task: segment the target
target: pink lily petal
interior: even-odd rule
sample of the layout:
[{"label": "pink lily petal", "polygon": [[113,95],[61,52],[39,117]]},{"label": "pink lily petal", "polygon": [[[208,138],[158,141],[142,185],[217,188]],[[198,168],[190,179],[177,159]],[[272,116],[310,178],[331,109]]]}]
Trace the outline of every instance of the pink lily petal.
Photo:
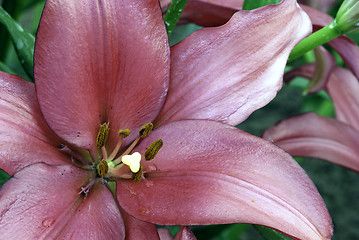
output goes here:
[{"label": "pink lily petal", "polygon": [[309,5],[314,8],[318,9],[323,12],[327,12],[332,6],[336,1],[334,0],[301,0],[297,1],[308,5]]},{"label": "pink lily petal", "polygon": [[180,24],[187,23],[195,23],[199,25],[208,27],[213,26],[219,26],[224,24],[232,17],[234,13],[241,9],[244,1],[238,0],[239,1],[233,0],[220,0],[216,1],[212,0],[208,1],[209,0],[189,0],[182,14],[179,22]]},{"label": "pink lily petal", "polygon": [[325,88],[328,81],[335,67],[335,58],[323,47],[321,46],[314,49],[316,58],[316,64],[307,64],[300,67],[292,70],[288,72],[284,75],[284,81],[287,82],[291,81],[295,77],[300,76],[305,77],[311,80],[307,87],[305,91],[308,93],[314,93],[319,91]]},{"label": "pink lily petal", "polygon": [[53,166],[42,164],[34,164],[16,173],[14,177],[4,184],[0,191],[0,236],[5,239],[110,239],[114,236],[118,236],[118,239],[124,239],[124,225],[118,208],[110,191],[102,184],[95,184],[85,199],[82,194],[79,194],[81,186],[87,184],[87,179],[90,177],[91,171],[85,171],[69,165]]},{"label": "pink lily petal", "polygon": [[282,84],[282,76],[287,58],[294,45],[311,31],[309,19],[303,11],[297,6],[296,1],[286,0],[280,4],[268,6],[250,11],[243,11],[236,13],[228,23],[222,27],[202,29],[197,31],[171,49],[171,82],[167,98],[164,107],[157,120],[157,125],[163,124],[167,122],[182,119],[209,119],[235,125],[247,118],[252,112],[268,103],[276,94]]},{"label": "pink lily petal", "polygon": [[0,143],[1,147],[0,156],[0,168],[12,175],[24,167],[34,163],[41,162],[57,165],[69,162],[69,158],[59,152],[58,148],[60,141],[49,128],[44,120],[37,102],[35,92],[34,85],[17,76],[8,74],[0,71],[0,131],[1,139]]},{"label": "pink lily petal", "polygon": [[137,219],[128,214],[122,209],[120,209],[122,217],[123,217],[125,228],[126,233],[125,231],[126,240],[132,240],[147,239],[156,240],[160,239],[159,237],[159,233],[157,230],[155,225],[151,223],[145,222]]},{"label": "pink lily petal", "polygon": [[284,77],[283,81],[288,83],[289,82],[294,79],[294,78],[299,76],[304,77],[308,79],[310,79],[314,76],[314,72],[316,68],[315,64],[306,64],[296,68],[295,68],[291,70],[284,75]]},{"label": "pink lily petal", "polygon": [[350,38],[343,35],[327,43],[341,56],[346,66],[353,72],[355,76],[359,79],[359,48],[355,42],[350,39]]},{"label": "pink lily petal", "polygon": [[325,26],[331,23],[334,19],[330,16],[327,14],[309,6],[301,4],[300,6],[308,15],[313,25],[316,25],[324,27]]},{"label": "pink lily petal", "polygon": [[46,120],[54,131],[64,139],[86,149],[90,149],[94,147],[99,127],[103,122],[109,122],[111,127],[116,131],[123,128],[138,129],[144,124],[154,119],[163,104],[168,83],[169,59],[169,52],[167,36],[160,9],[156,0],[141,1],[133,0],[129,1],[91,0],[47,0],[45,6],[39,27],[35,49],[35,81],[39,102]]},{"label": "pink lily petal", "polygon": [[193,233],[189,227],[181,227],[179,231],[175,237],[174,240],[196,240],[196,238]]},{"label": "pink lily petal", "polygon": [[327,89],[333,101],[335,108],[336,115],[336,119],[337,119],[350,125],[359,131],[359,83],[357,78],[349,71],[343,68],[336,67],[327,85]]},{"label": "pink lily petal", "polygon": [[309,113],[298,116],[282,121],[276,125],[271,127],[265,131],[263,138],[273,142],[293,156],[313,157],[325,160],[344,166],[353,170],[359,172],[359,132],[350,126],[331,118],[326,118],[313,113]]},{"label": "pink lily petal", "polygon": [[175,225],[214,224],[242,222],[268,226],[300,239],[329,239],[332,234],[331,220],[324,203],[316,188],[300,166],[285,152],[263,139],[256,137],[224,124],[212,121],[196,120],[184,120],[170,123],[160,127],[141,143],[135,151],[143,152],[154,139],[162,138],[165,143],[153,161],[143,162],[143,166],[145,179],[137,183],[125,181],[118,181],[117,188],[117,197],[121,206],[131,215],[142,220],[164,225],[175,224]]},{"label": "pink lily petal", "polygon": [[173,239],[171,234],[169,230],[166,228],[159,228],[158,231],[159,239],[162,240],[171,240]]},{"label": "pink lily petal", "polygon": [[336,64],[334,57],[333,57],[324,47],[320,46],[314,49],[314,50],[316,61],[316,66],[314,75],[307,87],[306,91],[309,93],[314,93],[319,91],[325,88],[326,85]]}]

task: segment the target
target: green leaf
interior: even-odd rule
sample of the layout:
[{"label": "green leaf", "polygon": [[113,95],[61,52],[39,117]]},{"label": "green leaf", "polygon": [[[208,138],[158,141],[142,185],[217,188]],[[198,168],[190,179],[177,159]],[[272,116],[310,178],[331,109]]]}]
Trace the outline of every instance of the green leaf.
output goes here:
[{"label": "green leaf", "polygon": [[13,42],[17,55],[22,66],[31,79],[33,79],[33,57],[34,51],[35,37],[31,34],[25,31],[17,22],[13,20],[11,16],[0,6],[0,21],[6,28],[9,32]]},{"label": "green leaf", "polygon": [[257,225],[253,225],[254,227],[265,239],[270,240],[290,240],[292,239],[270,228],[262,226]]},{"label": "green leaf", "polygon": [[172,32],[176,25],[179,19],[181,14],[182,14],[183,10],[186,5],[188,0],[173,0],[164,18],[165,25],[167,30],[168,37],[171,36]]},{"label": "green leaf", "polygon": [[237,240],[247,229],[250,225],[246,224],[221,224],[219,225],[195,226],[191,226],[192,231],[196,237],[198,239],[219,240]]},{"label": "green leaf", "polygon": [[242,10],[250,10],[254,9],[268,5],[272,4],[276,4],[282,1],[280,0],[245,0],[243,4]]},{"label": "green leaf", "polygon": [[6,72],[11,74],[15,74],[15,72],[7,66],[7,65],[0,61],[0,71]]},{"label": "green leaf", "polygon": [[0,189],[4,183],[10,178],[10,175],[9,175],[4,171],[1,169],[0,170]]}]

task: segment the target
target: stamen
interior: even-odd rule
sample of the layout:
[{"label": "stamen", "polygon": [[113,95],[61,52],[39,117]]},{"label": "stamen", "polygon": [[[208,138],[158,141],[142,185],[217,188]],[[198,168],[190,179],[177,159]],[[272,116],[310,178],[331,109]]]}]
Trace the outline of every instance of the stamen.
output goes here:
[{"label": "stamen", "polygon": [[103,159],[107,160],[108,158],[107,150],[106,150],[105,146],[102,146],[101,149]]},{"label": "stamen", "polygon": [[68,147],[64,145],[61,145],[59,148],[59,150],[69,155],[80,162],[85,165],[88,165],[89,163],[89,161],[87,160],[79,154],[76,152],[72,150]]},{"label": "stamen", "polygon": [[163,143],[162,139],[158,139],[152,143],[147,149],[145,153],[145,159],[148,160],[152,160],[156,155],[159,151],[163,145]]},{"label": "stamen", "polygon": [[109,168],[106,160],[104,159],[103,158],[99,164],[98,163],[97,169],[98,175],[102,178],[104,178],[108,172]]},{"label": "stamen", "polygon": [[128,137],[130,135],[131,131],[128,129],[121,129],[123,130],[119,130],[119,133],[118,131],[120,138],[123,138],[121,139]]},{"label": "stamen", "polygon": [[114,160],[113,161],[116,165],[121,162],[121,160],[122,156],[128,155],[131,151],[132,151],[139,141],[141,137],[142,136],[138,136],[131,144],[126,150],[127,151],[123,152],[121,156],[117,158]]},{"label": "stamen", "polygon": [[83,193],[85,194],[85,198],[86,197],[88,193],[91,188],[96,182],[96,181],[100,179],[96,177],[91,178],[93,179],[86,185],[87,186],[81,187],[81,192],[80,190],[79,194]]},{"label": "stamen", "polygon": [[153,128],[153,124],[150,122],[141,127],[141,129],[139,131],[140,136],[143,138],[147,137],[152,130]]},{"label": "stamen", "polygon": [[107,123],[103,123],[100,127],[98,134],[96,143],[98,148],[102,148],[105,144],[107,140],[109,131],[109,128]]},{"label": "stamen", "polygon": [[115,158],[122,144],[123,139],[129,136],[131,132],[130,131],[129,129],[122,129],[124,130],[119,130],[119,134],[120,138],[117,144],[112,152],[108,158],[108,160],[111,160]]},{"label": "stamen", "polygon": [[140,182],[143,177],[143,171],[142,166],[140,166],[139,171],[135,173],[132,174],[132,178],[133,182]]},{"label": "stamen", "polygon": [[131,155],[124,155],[121,160],[123,161],[121,162],[130,167],[130,168],[133,173],[137,173],[140,169],[141,165],[140,167],[141,154],[137,152],[136,152]]}]

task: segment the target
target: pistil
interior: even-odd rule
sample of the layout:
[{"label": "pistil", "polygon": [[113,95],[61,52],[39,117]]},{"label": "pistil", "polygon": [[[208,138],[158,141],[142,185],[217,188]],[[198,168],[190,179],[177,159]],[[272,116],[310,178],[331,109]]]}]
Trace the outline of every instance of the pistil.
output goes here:
[{"label": "pistil", "polygon": [[[112,152],[108,155],[106,148],[106,144],[109,132],[109,128],[107,123],[103,123],[100,127],[96,142],[98,148],[101,152],[101,159],[96,166],[96,171],[97,178],[108,179],[117,179],[115,178],[131,179],[135,182],[139,182],[143,177],[143,172],[141,164],[140,164],[142,156],[138,151],[130,154],[142,138],[143,139],[149,135],[153,128],[153,123],[146,123],[139,131],[139,136],[131,143],[129,147],[120,154],[119,154],[124,138],[128,137],[131,133],[129,129],[118,130],[119,139]],[[151,144],[144,155],[146,160],[150,160],[154,158],[163,144],[163,140],[159,139]],[[87,191],[93,185],[92,181],[84,188],[83,192]]]}]

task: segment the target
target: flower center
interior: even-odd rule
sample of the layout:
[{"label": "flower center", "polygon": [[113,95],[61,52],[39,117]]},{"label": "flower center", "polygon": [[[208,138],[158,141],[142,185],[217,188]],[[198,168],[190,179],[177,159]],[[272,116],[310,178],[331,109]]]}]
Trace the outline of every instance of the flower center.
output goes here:
[{"label": "flower center", "polygon": [[[115,147],[111,153],[107,153],[106,144],[109,132],[109,128],[107,123],[103,123],[100,127],[98,134],[96,143],[101,152],[101,162],[100,160],[96,167],[98,177],[105,179],[121,178],[126,179],[132,179],[136,182],[140,181],[143,177],[143,174],[141,164],[140,164],[142,156],[139,152],[135,152],[130,154],[139,141],[149,135],[153,128],[153,124],[149,123],[145,124],[139,131],[139,135],[125,151],[121,154],[118,153],[120,149],[124,138],[128,137],[131,133],[129,129],[118,130],[119,139]],[[163,141],[160,138],[153,143],[147,149],[144,155],[145,159],[149,160],[153,159],[163,145]]]},{"label": "flower center", "polygon": [[124,138],[128,137],[131,133],[129,129],[123,129],[118,131],[119,137],[118,141],[112,152],[107,152],[106,144],[107,142],[110,129],[107,123],[103,123],[100,127],[96,141],[97,148],[99,149],[99,156],[98,160],[94,161],[92,166],[88,166],[88,161],[79,154],[75,153],[65,146],[61,146],[60,150],[70,155],[73,160],[76,159],[85,169],[93,169],[95,172],[93,176],[85,186],[81,188],[81,193],[87,194],[93,185],[95,183],[100,180],[104,183],[118,179],[131,179],[135,182],[138,182],[144,179],[141,163],[141,159],[144,157],[148,161],[153,159],[163,145],[162,139],[158,139],[151,144],[143,155],[141,153],[132,151],[142,138],[143,139],[149,135],[153,128],[153,123],[146,123],[139,131],[139,135],[124,151],[120,151]]}]

